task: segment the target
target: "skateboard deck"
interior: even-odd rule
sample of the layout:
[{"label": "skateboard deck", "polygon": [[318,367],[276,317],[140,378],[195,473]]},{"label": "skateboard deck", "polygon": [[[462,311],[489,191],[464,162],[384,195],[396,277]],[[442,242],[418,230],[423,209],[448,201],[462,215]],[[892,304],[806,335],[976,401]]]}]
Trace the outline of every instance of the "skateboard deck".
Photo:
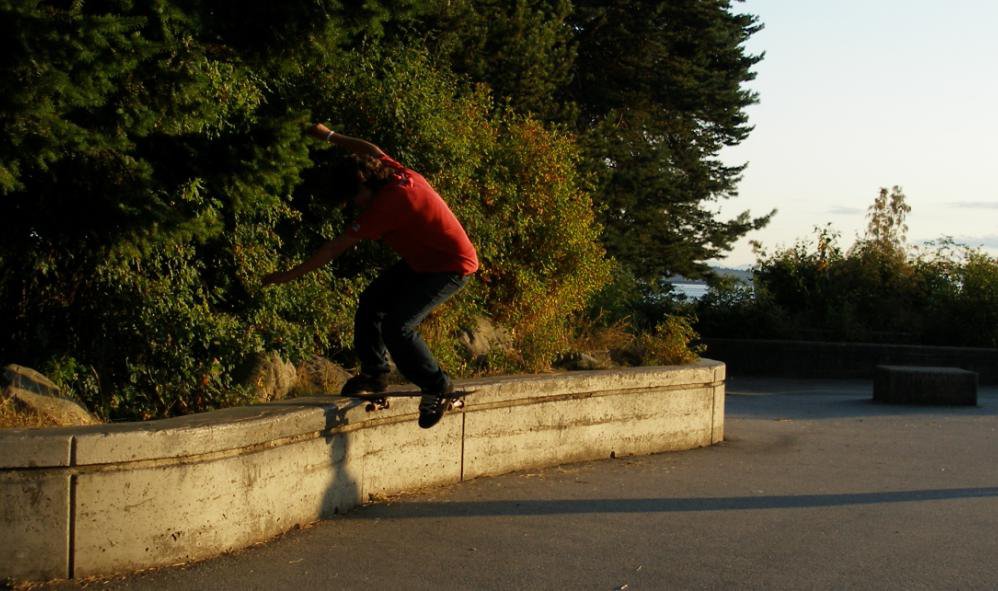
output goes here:
[{"label": "skateboard deck", "polygon": [[[361,393],[348,395],[340,394],[344,397],[366,401],[365,411],[371,412],[390,408],[390,399],[395,397],[418,398],[422,396],[422,392],[418,390],[401,390],[397,391],[390,391],[379,393]],[[464,396],[472,393],[476,390],[456,390],[448,395],[449,401],[445,409],[447,411],[457,408],[463,408],[465,404],[464,400]]]}]

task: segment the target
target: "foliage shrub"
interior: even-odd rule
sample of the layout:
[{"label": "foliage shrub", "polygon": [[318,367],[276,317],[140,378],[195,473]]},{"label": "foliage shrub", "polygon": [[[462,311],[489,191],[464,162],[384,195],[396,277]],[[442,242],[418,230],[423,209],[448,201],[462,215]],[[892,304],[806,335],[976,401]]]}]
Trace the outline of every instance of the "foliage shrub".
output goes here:
[{"label": "foliage shrub", "polygon": [[[428,55],[411,46],[378,50],[358,56],[345,76],[308,75],[315,81],[317,113],[337,124],[344,133],[378,138],[382,147],[405,164],[423,173],[445,198],[465,226],[478,251],[482,266],[468,290],[431,320],[425,330],[432,348],[449,366],[469,371],[537,370],[548,366],[557,353],[568,345],[570,320],[609,279],[609,265],[598,242],[599,228],[585,181],[578,171],[578,152],[570,136],[550,130],[539,122],[501,108],[494,111],[492,99],[483,86],[463,92],[457,78],[433,64]],[[472,367],[460,355],[453,334],[478,314],[485,314],[510,329],[515,341],[515,355],[494,354],[486,366]],[[301,187],[301,192],[310,190],[321,197],[321,188]],[[369,274],[373,269],[358,265],[356,271]]]},{"label": "foliage shrub", "polygon": [[945,240],[921,249],[885,249],[875,242],[861,240],[846,253],[837,244],[837,235],[823,227],[812,244],[799,240],[794,246],[771,254],[759,253],[751,286],[729,281],[715,283],[710,293],[698,303],[698,330],[707,337],[764,338],[899,343],[950,346],[998,347],[998,259],[980,251]]},{"label": "foliage shrub", "polygon": [[704,348],[699,342],[699,335],[692,325],[697,321],[695,303],[675,294],[667,281],[661,281],[653,284],[637,278],[624,266],[612,261],[610,279],[603,289],[596,293],[584,313],[578,315],[573,323],[575,328],[571,345],[572,352],[593,354],[598,358],[606,356],[614,363],[622,365],[678,365],[695,361]]},{"label": "foliage shrub", "polygon": [[697,342],[699,336],[692,326],[690,318],[670,315],[660,321],[653,331],[644,331],[636,333],[625,345],[610,352],[616,361],[629,365],[639,366],[644,365],[680,365],[694,362],[705,348]]},{"label": "foliage shrub", "polygon": [[[570,318],[607,279],[608,270],[585,181],[578,173],[573,138],[495,106],[486,89],[465,89],[417,48],[351,49],[345,45],[360,19],[313,18],[290,7],[270,10],[253,1],[231,13],[238,27],[196,2],[184,10],[169,2],[154,8],[126,3],[53,5],[0,3],[7,40],[0,75],[7,92],[0,110],[0,127],[8,140],[0,149],[0,214],[6,225],[0,239],[0,358],[40,368],[76,392],[93,411],[108,419],[163,417],[242,403],[248,394],[237,387],[242,366],[259,351],[276,351],[296,362],[316,352],[348,359],[356,298],[375,270],[392,258],[384,249],[368,244],[328,268],[276,289],[260,290],[259,277],[297,261],[342,229],[346,216],[328,205],[324,176],[337,154],[301,135],[310,120],[327,120],[341,131],[371,139],[426,176],[450,202],[480,250],[483,267],[476,282],[426,326],[435,351],[457,372],[543,368],[568,339]],[[493,356],[484,368],[463,359],[454,337],[477,313],[491,316],[514,330],[519,353]]]}]

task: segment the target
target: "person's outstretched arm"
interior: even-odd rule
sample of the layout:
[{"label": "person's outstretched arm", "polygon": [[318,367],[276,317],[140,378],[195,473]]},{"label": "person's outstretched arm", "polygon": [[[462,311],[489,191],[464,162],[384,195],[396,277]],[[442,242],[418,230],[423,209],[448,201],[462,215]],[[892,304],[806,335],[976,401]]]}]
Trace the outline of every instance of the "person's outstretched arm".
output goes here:
[{"label": "person's outstretched arm", "polygon": [[330,142],[337,146],[359,155],[369,155],[377,158],[386,154],[376,145],[365,140],[348,136],[333,131],[320,122],[308,129],[308,134],[319,139]]},{"label": "person's outstretched arm", "polygon": [[307,273],[324,265],[334,259],[361,240],[359,238],[346,234],[331,240],[327,241],[315,251],[312,256],[300,264],[286,271],[277,272],[266,275],[262,281],[262,286],[289,282]]}]

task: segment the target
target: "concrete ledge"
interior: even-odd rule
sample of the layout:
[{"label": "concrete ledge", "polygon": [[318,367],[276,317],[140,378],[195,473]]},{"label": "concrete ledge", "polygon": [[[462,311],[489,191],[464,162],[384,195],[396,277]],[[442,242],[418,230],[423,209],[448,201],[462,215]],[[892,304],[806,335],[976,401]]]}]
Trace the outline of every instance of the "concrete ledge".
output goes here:
[{"label": "concrete ledge", "polygon": [[902,404],[977,405],[978,378],[977,373],[956,368],[940,367],[888,366],[877,366],[874,380],[873,399],[879,402]]},{"label": "concrete ledge", "polygon": [[461,388],[474,390],[463,410],[448,413],[436,427],[427,431],[417,427],[418,399],[394,399],[391,409],[367,413],[362,402],[336,397],[298,399],[159,421],[56,429],[0,430],[0,579],[35,580],[103,575],[206,558],[271,538],[294,527],[337,514],[378,496],[522,469],[569,462],[708,446],[723,439],[724,364],[706,359],[692,365],[462,381]]}]

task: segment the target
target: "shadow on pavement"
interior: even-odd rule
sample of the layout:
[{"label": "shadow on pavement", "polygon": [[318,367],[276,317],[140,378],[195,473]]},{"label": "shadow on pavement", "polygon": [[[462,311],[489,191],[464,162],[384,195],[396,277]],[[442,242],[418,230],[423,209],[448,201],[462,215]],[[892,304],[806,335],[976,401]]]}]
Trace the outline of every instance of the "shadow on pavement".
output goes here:
[{"label": "shadow on pavement", "polygon": [[846,380],[796,380],[777,378],[732,378],[727,382],[726,415],[732,418],[800,419],[825,419],[891,416],[922,416],[957,417],[998,416],[998,386],[980,386],[978,393],[978,406],[948,406],[888,404],[872,402],[872,383],[868,381]]},{"label": "shadow on pavement", "polygon": [[391,506],[372,506],[343,517],[347,519],[368,519],[375,513],[384,518],[411,519],[495,516],[508,517],[522,517],[575,514],[605,514],[701,512],[831,507],[891,503],[900,503],[989,498],[998,497],[998,487],[937,489],[867,493],[698,498],[555,500],[488,501],[435,503],[402,503]]},{"label": "shadow on pavement", "polygon": [[729,392],[726,402],[726,414],[730,418],[796,419],[805,420],[894,416],[974,417],[987,416],[998,416],[998,401],[979,396],[979,406],[947,406],[886,404],[872,401],[869,397],[860,398],[846,395],[822,395],[818,394],[800,395],[779,394],[746,396]]}]

